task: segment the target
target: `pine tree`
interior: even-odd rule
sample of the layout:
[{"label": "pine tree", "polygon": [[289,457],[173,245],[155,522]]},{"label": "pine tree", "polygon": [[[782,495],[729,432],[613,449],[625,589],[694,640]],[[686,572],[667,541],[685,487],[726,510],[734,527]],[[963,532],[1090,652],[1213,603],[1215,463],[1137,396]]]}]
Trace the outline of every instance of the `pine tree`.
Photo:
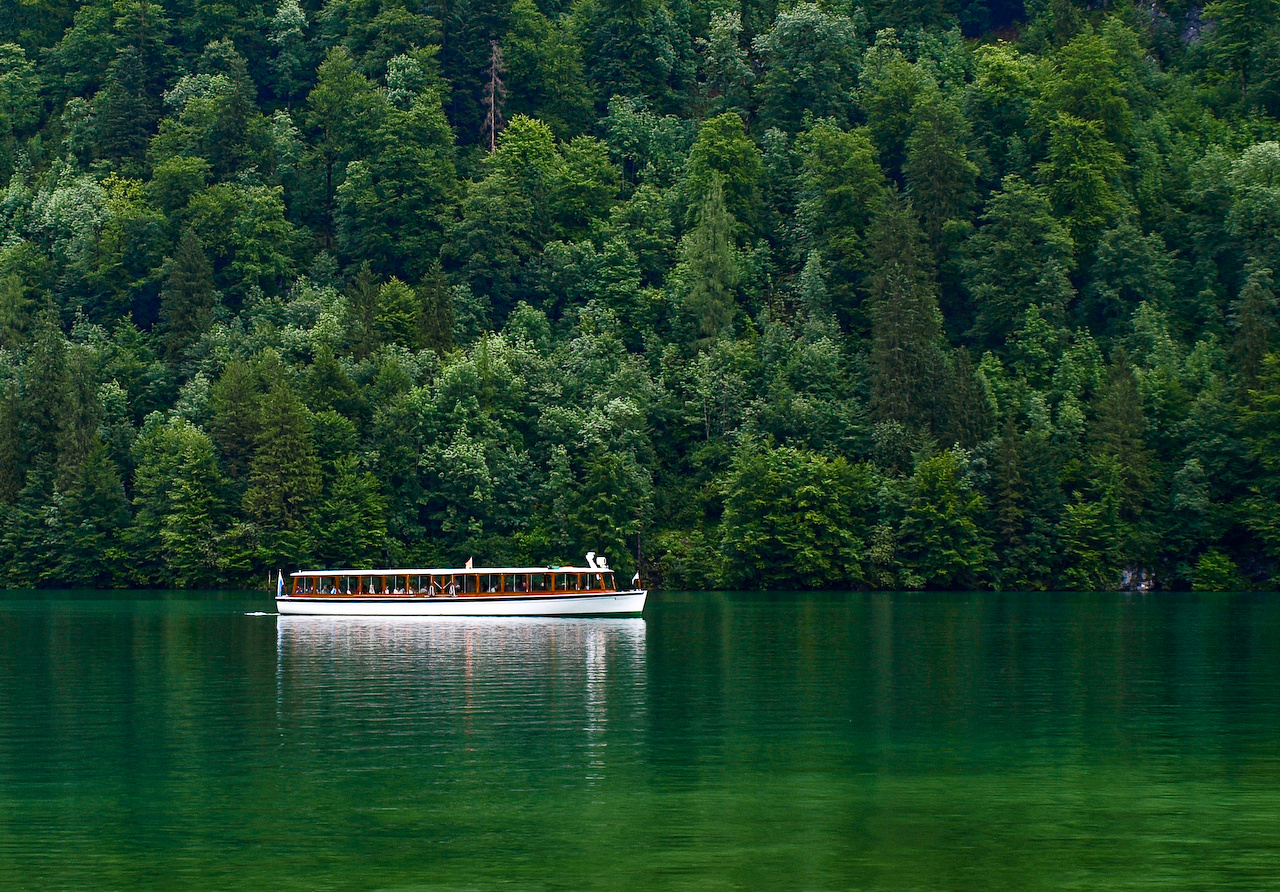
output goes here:
[{"label": "pine tree", "polygon": [[248,519],[257,525],[261,536],[256,557],[260,565],[298,564],[310,556],[312,548],[312,521],[317,510],[321,489],[321,478],[304,405],[285,381],[276,381],[262,399],[259,416],[260,426],[255,439],[255,452],[249,468],[248,481],[242,504]]},{"label": "pine tree", "polygon": [[149,81],[153,75],[147,69],[147,62],[142,52],[133,47],[125,47],[112,63],[107,84],[95,99],[96,151],[101,157],[123,164],[126,170],[136,170],[145,152],[158,116],[154,94],[148,92]]},{"label": "pine tree", "polygon": [[25,471],[25,452],[22,433],[21,405],[17,388],[13,383],[0,390],[0,503],[12,506],[22,488]]},{"label": "pine tree", "polygon": [[452,348],[455,317],[452,292],[438,261],[434,261],[417,289],[421,305],[419,342],[442,356]]},{"label": "pine tree", "polygon": [[174,584],[181,588],[211,587],[219,578],[220,551],[219,545],[225,526],[220,495],[223,485],[212,443],[201,435],[187,438],[177,459],[173,489],[170,495],[172,509],[164,518],[160,535],[163,543],[165,564]]},{"label": "pine tree", "polygon": [[1108,382],[1099,397],[1096,420],[1090,429],[1091,473],[1094,490],[1102,510],[1101,521],[1110,530],[1108,556],[1113,567],[1120,569],[1136,565],[1148,566],[1152,555],[1151,500],[1154,490],[1156,461],[1145,440],[1145,422],[1140,394],[1126,355],[1118,351],[1114,359]]},{"label": "pine tree", "polygon": [[419,315],[421,307],[418,297],[408,285],[394,276],[379,288],[377,313],[374,324],[378,344],[398,344],[408,347],[415,347],[420,324]]},{"label": "pine tree", "polygon": [[260,396],[257,379],[249,365],[241,359],[232,359],[210,391],[210,408],[212,412],[210,432],[221,453],[231,478],[240,478],[247,470],[259,429],[259,406]]},{"label": "pine tree", "polygon": [[187,228],[181,237],[173,255],[165,264],[166,286],[162,293],[160,313],[166,356],[171,362],[180,357],[184,349],[198,339],[212,321],[212,314],[217,302],[213,280],[213,269],[194,230]]},{"label": "pine tree", "polygon": [[943,226],[950,220],[969,220],[977,198],[975,185],[979,167],[969,158],[966,144],[967,124],[959,111],[943,101],[935,101],[926,104],[915,112],[913,130],[906,143],[906,157],[903,167],[908,193],[920,218],[925,234],[936,250],[941,243]]},{"label": "pine tree", "polygon": [[74,587],[108,588],[121,580],[125,554],[124,536],[130,522],[128,505],[118,470],[110,459],[106,445],[98,439],[79,465],[77,475],[65,492],[62,516],[64,535],[63,549],[53,570],[54,577],[59,583]]},{"label": "pine tree", "polygon": [[883,200],[867,238],[867,302],[872,324],[872,387],[873,407],[881,418],[911,425],[925,424],[934,410],[937,386],[946,368],[941,315],[937,300],[932,257],[909,202],[894,193]]},{"label": "pine tree", "polygon": [[277,96],[284,100],[287,107],[291,107],[292,99],[297,93],[303,82],[306,59],[306,42],[305,31],[308,24],[305,12],[296,0],[284,0],[278,6],[271,24],[270,41],[276,48],[276,56],[270,61],[275,77],[275,88]]},{"label": "pine tree", "polygon": [[41,312],[37,319],[32,343],[23,369],[20,402],[26,458],[44,456],[52,460],[57,455],[60,433],[72,410],[70,403],[71,379],[65,340],[52,307]]},{"label": "pine tree", "polygon": [[347,289],[348,313],[350,320],[350,338],[353,357],[358,361],[367,357],[376,350],[379,345],[377,326],[379,307],[379,294],[381,286],[368,261],[362,263]]},{"label": "pine tree", "polygon": [[1254,260],[1246,269],[1246,281],[1232,307],[1231,322],[1235,333],[1233,351],[1237,359],[1237,370],[1242,385],[1241,396],[1251,389],[1256,388],[1264,357],[1271,352],[1276,341],[1276,299],[1271,270]]},{"label": "pine tree", "polygon": [[698,208],[696,225],[681,239],[678,251],[679,260],[675,274],[679,287],[681,312],[692,325],[696,339],[707,341],[713,339],[731,323],[736,309],[736,291],[743,275],[741,262],[734,238],[736,223],[726,207],[721,177],[717,172],[711,172],[708,189]]},{"label": "pine tree", "polygon": [[317,513],[317,530],[315,545],[316,558],[325,565],[354,567],[371,566],[384,560],[387,548],[386,533],[387,506],[381,494],[378,480],[373,474],[361,470],[355,456],[347,455],[336,459],[327,492]]}]

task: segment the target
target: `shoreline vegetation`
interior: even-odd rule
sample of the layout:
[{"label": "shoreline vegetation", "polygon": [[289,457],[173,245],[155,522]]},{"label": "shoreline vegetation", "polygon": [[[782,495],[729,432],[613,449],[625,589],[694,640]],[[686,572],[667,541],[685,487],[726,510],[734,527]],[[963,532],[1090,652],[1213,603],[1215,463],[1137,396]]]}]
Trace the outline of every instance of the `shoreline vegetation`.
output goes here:
[{"label": "shoreline vegetation", "polygon": [[1280,570],[1280,384],[1275,285],[1280,249],[1280,0],[1080,4],[1065,0],[721,5],[691,0],[485,0],[441,5],[411,0],[90,0],[31,0],[8,8],[0,27],[0,562],[7,587],[251,588],[275,568],[562,564],[591,549],[663,589],[1274,589]]}]

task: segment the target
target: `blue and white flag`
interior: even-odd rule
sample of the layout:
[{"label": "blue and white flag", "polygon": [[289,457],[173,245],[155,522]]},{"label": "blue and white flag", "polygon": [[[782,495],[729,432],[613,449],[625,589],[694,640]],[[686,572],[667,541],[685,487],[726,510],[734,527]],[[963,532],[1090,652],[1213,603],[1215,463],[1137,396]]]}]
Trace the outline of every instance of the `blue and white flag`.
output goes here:
[{"label": "blue and white flag", "polygon": [[278,598],[282,597],[283,593],[283,580],[282,571],[278,570],[277,586],[277,590],[276,597]]}]

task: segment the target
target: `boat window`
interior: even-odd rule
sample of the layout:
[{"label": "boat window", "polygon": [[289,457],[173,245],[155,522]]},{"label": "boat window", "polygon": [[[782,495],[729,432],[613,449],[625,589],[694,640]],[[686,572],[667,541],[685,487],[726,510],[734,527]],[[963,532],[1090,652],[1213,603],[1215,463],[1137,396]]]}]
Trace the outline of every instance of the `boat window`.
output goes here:
[{"label": "boat window", "polygon": [[319,593],[332,595],[337,593],[335,578],[330,576],[319,577],[319,585],[318,589]]},{"label": "boat window", "polygon": [[510,592],[521,593],[529,591],[529,574],[507,574],[503,579],[505,592]]},{"label": "boat window", "polygon": [[607,587],[604,580],[604,574],[597,573],[595,574],[588,574],[587,577],[589,587],[593,590],[605,590]]},{"label": "boat window", "polygon": [[496,574],[487,574],[479,577],[480,592],[487,594],[495,594],[501,592],[501,576]]},{"label": "boat window", "polygon": [[575,591],[579,590],[579,574],[563,574],[556,574],[555,587],[557,591]]},{"label": "boat window", "polygon": [[603,586],[605,590],[612,591],[616,589],[614,573],[605,573],[603,576]]},{"label": "boat window", "polygon": [[478,576],[474,574],[469,574],[461,576],[462,587],[461,585],[461,593],[468,594],[475,594],[477,591],[477,584]]},{"label": "boat window", "polygon": [[531,582],[530,591],[537,592],[543,592],[550,591],[551,587],[551,574],[531,574]]}]

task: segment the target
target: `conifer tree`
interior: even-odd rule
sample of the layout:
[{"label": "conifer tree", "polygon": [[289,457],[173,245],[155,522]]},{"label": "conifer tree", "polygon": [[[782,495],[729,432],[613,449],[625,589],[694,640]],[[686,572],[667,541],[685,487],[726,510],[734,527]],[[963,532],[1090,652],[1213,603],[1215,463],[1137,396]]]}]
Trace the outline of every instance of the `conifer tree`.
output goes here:
[{"label": "conifer tree", "polygon": [[1242,397],[1247,390],[1256,388],[1264,357],[1274,349],[1276,334],[1276,300],[1271,270],[1257,262],[1251,262],[1246,271],[1247,277],[1238,297],[1233,303],[1231,321],[1234,331],[1233,350],[1238,362],[1237,368],[1242,386]]},{"label": "conifer tree", "polygon": [[937,387],[946,366],[942,337],[942,317],[938,306],[933,269],[933,260],[909,202],[899,195],[893,193],[881,202],[867,239],[867,312],[871,319],[872,344],[871,349],[873,406],[880,418],[916,426],[927,422],[934,409]]},{"label": "conifer tree", "polygon": [[97,132],[95,147],[98,154],[107,159],[124,165],[127,170],[136,170],[144,154],[157,118],[156,97],[148,89],[151,73],[147,71],[147,61],[137,48],[125,47],[112,63],[107,84],[94,100],[95,128]]},{"label": "conifer tree", "polygon": [[259,407],[260,395],[256,378],[248,364],[237,357],[228,363],[210,393],[210,408],[212,412],[210,432],[221,453],[231,478],[240,478],[247,470],[259,429]]},{"label": "conifer tree", "polygon": [[193,435],[186,438],[176,462],[173,488],[170,496],[172,507],[164,518],[160,535],[163,543],[165,563],[173,583],[180,588],[209,588],[218,581],[220,560],[219,543],[225,528],[220,494],[224,484],[218,468],[212,442],[202,435]]},{"label": "conifer tree", "polygon": [[97,440],[77,468],[77,473],[65,493],[62,516],[64,544],[52,577],[60,583],[75,587],[107,588],[123,580],[125,537],[130,520],[128,505],[118,470],[110,458],[105,444]]},{"label": "conifer tree", "polygon": [[1074,291],[1068,276],[1074,266],[1072,241],[1064,226],[1053,217],[1051,205],[1042,190],[1011,174],[988,200],[981,226],[965,245],[961,264],[964,286],[973,299],[976,320],[969,334],[992,347],[1003,347],[1009,334],[1023,321],[1027,308],[1036,305],[1041,316],[1061,326]]},{"label": "conifer tree", "polygon": [[218,300],[213,285],[213,269],[194,230],[189,228],[183,232],[172,258],[166,262],[166,286],[161,296],[160,316],[164,334],[165,354],[171,360],[179,358],[185,348],[198,339],[210,324]]},{"label": "conifer tree", "polygon": [[906,143],[906,156],[903,167],[908,193],[918,214],[925,234],[936,250],[941,245],[943,226],[950,220],[968,221],[977,198],[975,186],[979,168],[969,157],[965,143],[967,124],[959,111],[942,100],[923,104],[915,113],[913,130]]},{"label": "conifer tree", "polygon": [[1152,556],[1151,500],[1155,484],[1155,458],[1147,446],[1142,402],[1133,373],[1123,352],[1118,351],[1114,359],[1107,384],[1100,395],[1096,419],[1090,430],[1091,473],[1094,490],[1102,512],[1098,521],[1103,525],[1109,545],[1107,556],[1112,567],[1119,570],[1132,566],[1148,566]]},{"label": "conifer tree", "polygon": [[248,485],[243,498],[244,513],[257,527],[260,537],[256,557],[262,567],[285,563],[298,564],[312,553],[312,523],[319,505],[321,478],[304,406],[290,385],[285,380],[277,380],[262,398],[259,414],[260,427],[255,438],[255,451],[248,471]]},{"label": "conifer tree", "polygon": [[305,32],[308,24],[305,12],[296,0],[285,0],[278,5],[270,27],[270,42],[276,47],[276,56],[270,61],[275,77],[275,88],[277,96],[284,100],[287,107],[291,107],[292,99],[299,92],[305,76],[306,50],[306,39]]},{"label": "conifer tree", "polygon": [[70,399],[71,377],[65,341],[54,310],[50,306],[39,314],[35,327],[34,338],[23,369],[20,403],[26,455],[31,458],[38,456],[54,458],[58,452],[60,432],[71,413]]},{"label": "conifer tree", "polygon": [[420,343],[442,355],[448,352],[453,346],[453,334],[455,319],[452,293],[438,261],[431,265],[417,289],[421,304],[420,317]]},{"label": "conifer tree", "polygon": [[374,475],[361,469],[355,457],[349,455],[338,457],[332,470],[332,477],[322,503],[318,506],[315,545],[316,558],[325,565],[354,567],[374,565],[384,561],[386,553],[386,504]]},{"label": "conifer tree", "polygon": [[680,241],[675,277],[678,283],[681,311],[693,327],[695,338],[704,341],[712,339],[732,322],[736,306],[736,292],[743,275],[740,257],[734,240],[735,222],[725,204],[722,181],[718,173],[714,171],[710,177],[709,186],[698,207],[696,224]]},{"label": "conifer tree", "polygon": [[350,322],[350,338],[353,356],[358,361],[365,358],[375,351],[379,343],[377,324],[379,309],[379,295],[381,286],[367,261],[362,263],[349,285],[346,292]]}]

